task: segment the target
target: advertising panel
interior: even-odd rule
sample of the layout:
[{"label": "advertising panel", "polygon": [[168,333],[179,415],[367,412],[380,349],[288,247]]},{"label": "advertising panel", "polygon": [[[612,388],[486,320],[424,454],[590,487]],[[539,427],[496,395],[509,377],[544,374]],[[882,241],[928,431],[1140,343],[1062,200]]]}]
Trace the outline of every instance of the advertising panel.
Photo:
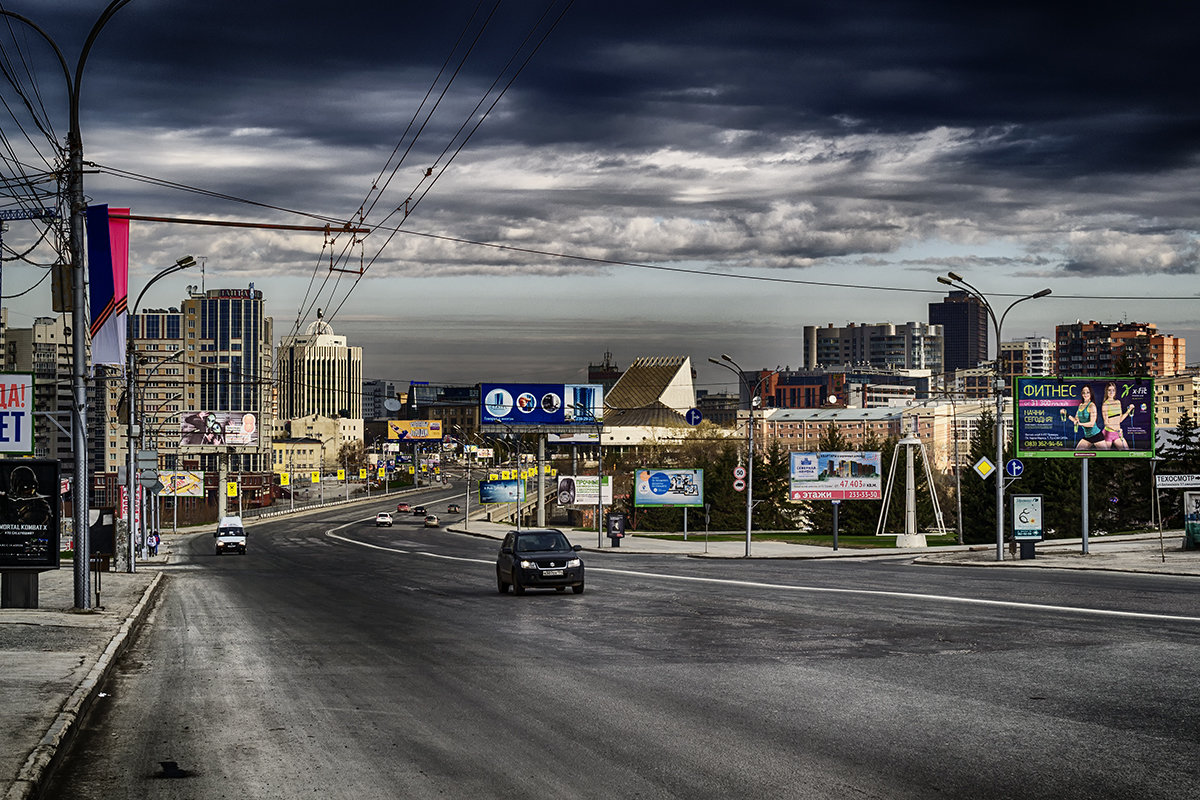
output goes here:
[{"label": "advertising panel", "polygon": [[1078,455],[1127,458],[1132,457],[1148,458],[1154,456],[1154,387],[1152,378],[1088,378],[1020,377],[1014,382],[1017,457],[1074,457]]},{"label": "advertising panel", "polygon": [[481,423],[493,425],[598,425],[603,419],[603,386],[596,384],[486,384],[481,385]]},{"label": "advertising panel", "polygon": [[1043,525],[1043,497],[1039,495],[1012,495],[1012,520],[1014,540],[1019,541],[1039,541],[1043,539],[1044,532]]},{"label": "advertising panel", "polygon": [[559,476],[557,480],[557,489],[558,505],[562,506],[585,507],[594,507],[600,504],[607,505],[612,505],[612,481],[611,476],[603,476],[602,481],[603,500],[598,496],[597,475],[570,475],[568,476]]},{"label": "advertising panel", "polygon": [[438,420],[388,420],[388,440],[442,440],[443,428],[442,422]]},{"label": "advertising panel", "polygon": [[180,447],[214,447],[233,446],[256,447],[258,443],[257,413],[242,411],[201,411],[180,413]]},{"label": "advertising panel", "polygon": [[793,501],[808,500],[877,500],[882,498],[881,452],[794,452],[790,454],[789,499]]},{"label": "advertising panel", "polygon": [[0,373],[0,453],[17,454],[32,454],[34,449],[34,392],[33,375],[26,373]]},{"label": "advertising panel", "polygon": [[1195,549],[1200,546],[1200,492],[1184,492],[1184,549]]},{"label": "advertising panel", "polygon": [[56,460],[0,460],[0,570],[46,570],[59,568],[60,554],[60,509],[58,494],[60,482],[59,465]]},{"label": "advertising panel", "polygon": [[703,478],[703,469],[639,469],[635,475],[634,505],[641,506],[702,507],[704,503]]},{"label": "advertising panel", "polygon": [[503,479],[495,480],[479,481],[479,503],[486,504],[514,503],[518,501],[518,495],[523,502],[525,498],[525,481],[520,479]]},{"label": "advertising panel", "polygon": [[203,472],[187,472],[162,472],[159,476],[164,485],[161,496],[204,497]]}]

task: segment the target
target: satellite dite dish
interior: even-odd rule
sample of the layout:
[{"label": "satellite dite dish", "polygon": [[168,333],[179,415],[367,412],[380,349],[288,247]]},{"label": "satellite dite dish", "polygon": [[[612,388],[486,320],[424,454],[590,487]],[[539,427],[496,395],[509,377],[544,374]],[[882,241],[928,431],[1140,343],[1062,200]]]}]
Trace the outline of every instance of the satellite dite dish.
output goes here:
[{"label": "satellite dite dish", "polygon": [[395,398],[387,398],[384,402],[384,408],[388,411],[394,412],[400,410],[402,406],[400,401]]}]

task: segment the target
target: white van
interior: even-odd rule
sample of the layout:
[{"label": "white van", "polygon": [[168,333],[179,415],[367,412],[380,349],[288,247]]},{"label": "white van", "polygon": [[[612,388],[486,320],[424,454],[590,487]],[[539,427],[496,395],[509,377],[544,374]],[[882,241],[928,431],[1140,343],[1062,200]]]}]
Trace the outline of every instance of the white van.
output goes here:
[{"label": "white van", "polygon": [[246,554],[246,532],[240,517],[232,516],[222,518],[214,535],[216,539],[216,555],[228,552],[238,552],[242,554]]}]

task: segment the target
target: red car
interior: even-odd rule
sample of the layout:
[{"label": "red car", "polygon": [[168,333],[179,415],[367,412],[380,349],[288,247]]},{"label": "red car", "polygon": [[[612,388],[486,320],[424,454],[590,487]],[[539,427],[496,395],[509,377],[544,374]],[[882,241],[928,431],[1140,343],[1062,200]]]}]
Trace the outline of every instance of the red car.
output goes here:
[{"label": "red car", "polygon": [[407,512],[411,510],[409,503],[399,502],[396,507],[397,512]]}]

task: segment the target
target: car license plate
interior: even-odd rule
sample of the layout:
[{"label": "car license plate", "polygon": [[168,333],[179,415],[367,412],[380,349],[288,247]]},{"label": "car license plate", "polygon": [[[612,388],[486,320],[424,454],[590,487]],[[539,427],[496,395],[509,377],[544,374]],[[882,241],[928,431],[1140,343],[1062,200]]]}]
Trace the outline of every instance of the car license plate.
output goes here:
[{"label": "car license plate", "polygon": [[564,575],[564,570],[560,569],[555,569],[551,570],[543,570],[542,575],[545,577],[558,577]]}]

